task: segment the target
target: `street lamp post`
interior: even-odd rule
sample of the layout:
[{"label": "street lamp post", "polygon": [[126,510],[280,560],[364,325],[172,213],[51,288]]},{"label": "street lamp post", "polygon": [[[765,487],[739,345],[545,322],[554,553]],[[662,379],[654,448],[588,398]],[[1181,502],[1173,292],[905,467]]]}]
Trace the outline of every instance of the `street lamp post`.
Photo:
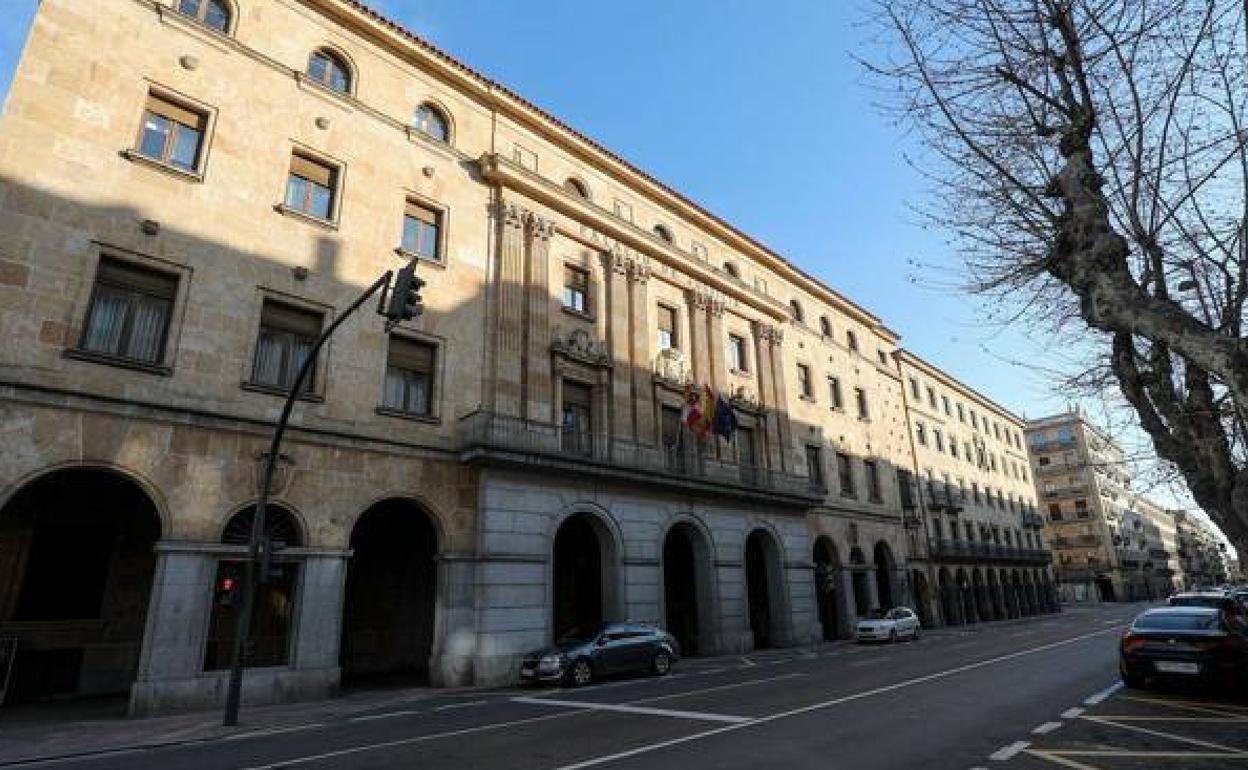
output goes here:
[{"label": "street lamp post", "polygon": [[[240,705],[245,652],[255,600],[257,584],[267,582],[272,546],[265,534],[267,500],[283,438],[294,404],[315,364],[319,351],[340,325],[378,291],[389,285],[393,272],[388,271],[377,280],[321,333],[302,364],[286,397],[282,412],[275,426],[269,450],[266,457],[252,523],[245,566],[242,607],[236,624],[223,725],[232,726],[237,724]],[[414,263],[401,269],[388,306],[384,292],[378,312],[387,317],[387,327],[401,320],[409,319],[422,311],[418,292],[424,282],[414,276]]]}]

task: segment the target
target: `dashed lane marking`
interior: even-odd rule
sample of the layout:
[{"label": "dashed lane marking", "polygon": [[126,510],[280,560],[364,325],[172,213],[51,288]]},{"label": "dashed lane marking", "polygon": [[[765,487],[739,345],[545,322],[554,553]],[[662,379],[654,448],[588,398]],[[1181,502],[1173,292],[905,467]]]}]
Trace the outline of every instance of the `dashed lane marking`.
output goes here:
[{"label": "dashed lane marking", "polygon": [[435,707],[433,711],[444,711],[472,707],[486,704],[490,702],[486,700],[476,700],[467,702],[451,704]]},{"label": "dashed lane marking", "polygon": [[1079,707],[1072,707],[1061,713],[1061,717],[1064,719],[1075,719],[1084,713],[1086,709]]},{"label": "dashed lane marking", "polygon": [[1062,727],[1062,722],[1050,721],[1038,726],[1032,730],[1033,734],[1044,735],[1052,732]]},{"label": "dashed lane marking", "polygon": [[1012,758],[1030,745],[1028,741],[1017,741],[999,749],[994,753],[989,755],[988,759],[994,761],[1006,761]]},{"label": "dashed lane marking", "polygon": [[[351,717],[346,720],[353,723],[380,720],[403,716],[407,716],[420,713],[418,710],[398,710],[388,712]],[[446,707],[438,707],[432,710],[436,711]]]},{"label": "dashed lane marking", "polygon": [[621,713],[729,723],[738,724],[753,721],[750,717],[713,713],[662,709],[646,707],[582,701],[557,700],[541,698],[521,698],[512,698],[513,702],[545,706],[596,711],[616,712]]},{"label": "dashed lane marking", "polygon": [[1120,681],[1090,696],[1083,701],[1083,705],[1088,706],[1093,706],[1102,702],[1123,687],[1122,681]]}]

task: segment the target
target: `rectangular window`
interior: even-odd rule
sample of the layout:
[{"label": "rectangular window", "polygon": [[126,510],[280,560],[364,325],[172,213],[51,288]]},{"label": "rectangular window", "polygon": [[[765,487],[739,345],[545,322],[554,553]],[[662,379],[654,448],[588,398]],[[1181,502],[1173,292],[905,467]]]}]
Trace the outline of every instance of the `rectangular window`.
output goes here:
[{"label": "rectangular window", "polygon": [[888,356],[886,352],[882,350],[877,350],[877,354],[879,361],[881,365],[887,367],[888,365]]},{"label": "rectangular window", "polygon": [[389,342],[388,353],[383,395],[383,407],[417,415],[428,416],[432,411],[432,397],[435,367],[436,348],[433,344],[395,336],[391,336]]},{"label": "rectangular window", "polygon": [[932,432],[933,436],[933,440],[936,451],[940,452],[944,452],[944,442],[943,435],[940,430],[934,428]]},{"label": "rectangular window", "polygon": [[755,439],[753,429],[743,427],[738,429],[736,437],[737,451],[737,461],[739,465],[745,468],[754,468],[758,465],[755,452]]},{"label": "rectangular window", "polygon": [[661,406],[661,436],[664,446],[670,449],[676,447],[679,441],[681,425],[681,410],[675,407]]},{"label": "rectangular window", "polygon": [[959,457],[958,443],[956,438],[951,437],[949,443],[949,448],[951,456],[956,459]]},{"label": "rectangular window", "polygon": [[836,454],[837,461],[838,477],[841,495],[847,497],[856,497],[856,492],[853,477],[851,459],[847,454],[841,453]]},{"label": "rectangular window", "polygon": [[865,420],[869,419],[869,414],[867,396],[865,389],[861,388],[855,388],[855,397],[858,415],[859,419]]},{"label": "rectangular window", "polygon": [[932,409],[935,409],[937,405],[936,394],[934,388],[928,387],[926,391],[927,393],[927,399],[929,404]]},{"label": "rectangular window", "polygon": [[796,365],[797,371],[799,390],[801,397],[808,399],[813,399],[813,388],[809,366],[800,363]]},{"label": "rectangular window", "polygon": [[678,347],[676,327],[676,311],[672,308],[661,304],[657,306],[658,326],[658,350],[666,350]]},{"label": "rectangular window", "polygon": [[1085,499],[1076,499],[1075,504],[1076,514],[1078,518],[1089,518],[1090,514],[1088,507],[1087,500]]},{"label": "rectangular window", "polygon": [[859,352],[858,341],[855,332],[851,330],[846,330],[846,345],[849,350],[853,352]]},{"label": "rectangular window", "polygon": [[839,378],[830,376],[828,378],[829,398],[831,407],[837,409],[843,409],[843,398]]},{"label": "rectangular window", "polygon": [[730,370],[738,372],[747,372],[748,368],[745,338],[730,333],[728,337],[727,352],[728,363]]},{"label": "rectangular window", "polygon": [[149,270],[126,262],[105,258],[99,263],[92,297],[80,345],[83,350],[151,364],[158,364],[162,362],[178,281],[176,276]]},{"label": "rectangular window", "polygon": [[956,406],[957,417],[959,421],[965,423],[965,413],[962,404],[958,403]]},{"label": "rectangular window", "polygon": [[869,500],[877,503],[882,501],[882,493],[877,462],[873,460],[864,460],[864,466],[866,474],[867,492]]},{"label": "rectangular window", "polygon": [[815,488],[824,488],[824,473],[821,448],[813,445],[806,445],[805,450],[808,472],[808,477],[810,485]]},{"label": "rectangular window", "polygon": [[186,107],[154,94],[149,94],[145,108],[143,123],[137,150],[143,156],[191,173],[199,167],[203,136],[207,118],[203,113]]},{"label": "rectangular window", "polygon": [[538,170],[538,157],[536,153],[518,144],[513,144],[513,160],[522,167],[535,172]]},{"label": "rectangular window", "polygon": [[916,423],[916,439],[919,444],[925,446],[927,445],[926,429],[923,423]]},{"label": "rectangular window", "polygon": [[565,266],[564,273],[564,283],[563,304],[565,308],[584,314],[589,314],[588,294],[589,284],[589,274],[586,270],[570,266]]},{"label": "rectangular window", "polygon": [[565,380],[562,384],[563,395],[562,400],[562,446],[565,452],[586,456],[592,455],[592,388],[587,385]]},{"label": "rectangular window", "polygon": [[[292,386],[300,368],[309,355],[322,329],[322,314],[266,299],[263,304],[259,334],[253,364],[252,383],[275,388],[288,389]],[[314,369],[303,385],[303,393],[313,391],[315,375]]]},{"label": "rectangular window", "polygon": [[426,205],[410,200],[406,203],[403,223],[402,242],[401,246],[404,251],[435,262],[442,262],[441,248],[442,213]]},{"label": "rectangular window", "polygon": [[337,183],[338,171],[334,166],[295,152],[292,156],[285,198],[285,206],[289,209],[313,217],[328,221],[333,218]]},{"label": "rectangular window", "polygon": [[921,398],[921,394],[919,382],[916,378],[910,378],[909,382],[911,391],[913,398],[917,400]]},{"label": "rectangular window", "polygon": [[614,212],[616,216],[629,222],[633,222],[633,210],[631,205],[618,199],[614,201]]},{"label": "rectangular window", "polygon": [[947,416],[951,415],[951,404],[949,398],[943,395],[941,397],[943,411]]}]

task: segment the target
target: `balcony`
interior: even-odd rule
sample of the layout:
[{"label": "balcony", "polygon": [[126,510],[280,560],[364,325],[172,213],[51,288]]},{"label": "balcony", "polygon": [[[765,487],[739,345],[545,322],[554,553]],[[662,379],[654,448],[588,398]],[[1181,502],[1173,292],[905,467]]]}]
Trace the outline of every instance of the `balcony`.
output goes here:
[{"label": "balcony", "polygon": [[1041,565],[1051,562],[1051,554],[1048,550],[1020,548],[992,543],[980,543],[956,540],[934,540],[929,543],[929,551],[934,560],[943,561]]},{"label": "balcony", "polygon": [[1077,496],[1086,494],[1089,486],[1085,483],[1081,482],[1043,490],[1042,495],[1045,498],[1057,498]]},{"label": "balcony", "polygon": [[1044,518],[1040,515],[1035,513],[1025,512],[1022,515],[1022,523],[1024,528],[1029,528],[1035,530],[1041,530],[1044,526]]},{"label": "balcony", "polygon": [[928,510],[935,511],[944,511],[955,515],[965,509],[965,499],[961,490],[951,485],[933,481],[929,481],[922,485],[924,503]]},{"label": "balcony", "polygon": [[822,501],[826,494],[822,481],[770,468],[724,461],[690,447],[684,449],[648,446],[613,439],[605,434],[566,429],[561,426],[479,411],[463,416],[456,425],[454,447],[465,462],[529,469],[538,472],[565,472],[570,478],[597,477],[640,485],[669,487],[804,508]]},{"label": "balcony", "polygon": [[1033,452],[1042,453],[1071,449],[1078,445],[1074,437],[1068,438],[1058,438],[1042,440],[1032,440],[1027,443]]}]

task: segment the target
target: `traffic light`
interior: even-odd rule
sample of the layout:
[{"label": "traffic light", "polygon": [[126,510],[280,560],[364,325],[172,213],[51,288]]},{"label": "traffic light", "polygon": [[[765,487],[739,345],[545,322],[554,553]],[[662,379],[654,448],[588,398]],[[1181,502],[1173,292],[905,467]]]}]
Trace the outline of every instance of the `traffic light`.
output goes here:
[{"label": "traffic light", "polygon": [[415,263],[413,262],[398,270],[384,313],[391,323],[412,319],[423,312],[423,302],[420,293],[426,282],[415,275]]},{"label": "traffic light", "polygon": [[234,574],[233,570],[225,569],[219,574],[215,590],[215,603],[220,606],[231,608],[238,606],[241,600],[242,588],[242,581]]}]

